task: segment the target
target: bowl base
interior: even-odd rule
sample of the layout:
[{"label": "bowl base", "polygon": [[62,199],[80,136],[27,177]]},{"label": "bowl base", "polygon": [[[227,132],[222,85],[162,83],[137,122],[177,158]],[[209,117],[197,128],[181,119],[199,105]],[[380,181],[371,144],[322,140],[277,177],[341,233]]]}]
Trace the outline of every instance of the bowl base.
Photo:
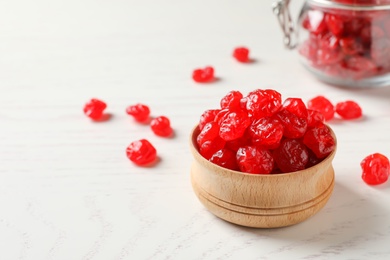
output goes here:
[{"label": "bowl base", "polygon": [[196,177],[196,165],[192,165],[191,172],[191,179],[193,190],[200,201],[211,213],[224,220],[242,226],[258,228],[274,228],[288,226],[300,223],[316,213],[325,206],[332,193],[334,186],[334,171],[332,166],[328,167],[327,174],[332,175],[332,180],[323,193],[309,201],[301,204],[287,207],[275,208],[268,209],[248,207],[231,203],[226,201],[221,200],[206,191],[199,186]]}]

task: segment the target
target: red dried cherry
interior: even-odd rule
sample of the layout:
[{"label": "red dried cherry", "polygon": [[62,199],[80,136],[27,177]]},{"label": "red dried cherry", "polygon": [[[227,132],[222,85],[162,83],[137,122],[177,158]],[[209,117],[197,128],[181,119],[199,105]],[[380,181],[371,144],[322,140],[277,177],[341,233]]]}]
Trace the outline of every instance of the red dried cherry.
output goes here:
[{"label": "red dried cherry", "polygon": [[278,146],[283,135],[284,128],[282,124],[279,120],[269,117],[265,117],[252,122],[249,128],[249,132],[253,144],[265,147],[270,149]]},{"label": "red dried cherry", "polygon": [[308,116],[308,112],[305,103],[299,98],[287,98],[283,103],[282,108],[283,110],[287,110],[293,114],[300,118],[305,118],[305,120]]},{"label": "red dried cherry", "polygon": [[160,116],[155,118],[151,121],[151,128],[154,133],[159,136],[166,137],[170,136],[171,135],[173,131],[170,124],[170,120],[166,117],[164,116]]},{"label": "red dried cherry", "polygon": [[279,110],[282,105],[282,101],[280,93],[274,90],[268,89],[264,90],[258,89],[249,93],[246,97],[241,100],[241,107],[245,108],[248,112],[251,117],[258,119],[267,116],[271,116]]},{"label": "red dried cherry", "polygon": [[308,118],[307,123],[308,121],[308,127],[314,127],[316,125],[325,121],[325,119],[322,113],[321,112],[309,109],[308,110]]},{"label": "red dried cherry", "polygon": [[242,62],[244,63],[249,61],[249,49],[245,47],[239,47],[234,49],[233,56],[237,61]]},{"label": "red dried cherry", "polygon": [[208,160],[211,162],[225,168],[232,170],[237,170],[238,168],[236,161],[236,152],[226,148],[223,148],[212,155],[212,157]]},{"label": "red dried cherry", "polygon": [[205,125],[210,122],[213,121],[216,116],[220,111],[220,109],[214,109],[210,110],[207,110],[201,115],[199,123],[199,129],[202,130]]},{"label": "red dried cherry", "polygon": [[210,159],[213,154],[224,147],[226,142],[219,135],[219,125],[215,122],[208,122],[204,127],[200,133],[197,137],[197,143],[199,147],[199,151],[202,156],[207,159]]},{"label": "red dried cherry", "polygon": [[362,115],[362,109],[356,102],[349,100],[346,101],[337,103],[336,106],[336,112],[344,119],[356,119],[361,117]]},{"label": "red dried cherry", "polygon": [[314,98],[313,98],[308,101],[308,106],[307,104],[308,109],[319,111],[324,117],[326,121],[327,121],[331,120],[334,116],[334,107],[332,103],[326,98],[323,96],[318,96]]},{"label": "red dried cherry", "polygon": [[317,124],[316,126],[309,129],[308,129],[303,138],[303,142],[307,147],[313,151],[317,158],[323,158],[330,154],[335,148],[335,141],[329,129],[326,125],[322,124]]},{"label": "red dried cherry", "polygon": [[240,110],[238,111],[234,111],[226,114],[221,121],[219,133],[220,137],[226,141],[234,140],[238,138],[242,137],[245,131],[250,124],[251,123],[247,113],[244,111]]},{"label": "red dried cherry", "polygon": [[192,77],[195,82],[202,83],[208,82],[214,79],[214,68],[210,66],[208,66],[202,69],[195,69],[193,72]]},{"label": "red dried cherry", "polygon": [[273,155],[275,161],[279,169],[284,173],[297,171],[305,169],[307,162],[308,164],[309,155],[308,151],[306,147],[302,142],[297,139],[285,139],[280,143],[279,147],[274,150]]},{"label": "red dried cherry", "polygon": [[389,161],[387,157],[379,153],[375,153],[370,155],[363,159],[360,165],[361,165],[362,171],[362,178],[367,184],[372,185],[376,185],[381,184],[387,181],[389,177],[390,171],[390,165]]},{"label": "red dried cherry", "polygon": [[106,103],[98,99],[93,98],[88,102],[85,105],[83,109],[85,115],[89,117],[94,120],[98,120],[102,118],[103,114],[104,111],[107,106]]},{"label": "red dried cherry", "polygon": [[281,123],[284,127],[284,136],[288,138],[298,138],[302,137],[305,133],[307,129],[307,119],[303,118],[300,118],[295,115],[287,110],[280,110],[275,116]]},{"label": "red dried cherry", "polygon": [[142,140],[135,141],[130,144],[127,148],[126,153],[128,158],[133,162],[138,165],[145,165],[151,163],[155,161],[157,157],[157,153],[155,148],[154,147],[149,141],[145,139],[140,139]]},{"label": "red dried cherry", "polygon": [[141,122],[147,121],[149,119],[150,111],[149,107],[146,105],[140,103],[126,107],[126,113],[134,117],[135,120]]},{"label": "red dried cherry", "polygon": [[238,168],[239,166],[240,171],[247,173],[258,174],[268,174],[272,172],[274,165],[274,161],[271,152],[268,150],[262,149],[258,147],[254,146],[246,146],[239,149],[236,156],[237,160]]},{"label": "red dried cherry", "polygon": [[240,109],[240,102],[243,97],[242,93],[238,91],[231,91],[221,99],[220,104],[221,108],[224,109],[235,110]]}]

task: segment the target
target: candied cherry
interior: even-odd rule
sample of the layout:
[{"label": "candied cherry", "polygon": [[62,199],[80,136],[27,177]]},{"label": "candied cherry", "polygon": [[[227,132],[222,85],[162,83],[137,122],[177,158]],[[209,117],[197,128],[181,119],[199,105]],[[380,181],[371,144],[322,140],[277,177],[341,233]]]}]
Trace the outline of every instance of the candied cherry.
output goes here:
[{"label": "candied cherry", "polygon": [[349,100],[346,101],[337,103],[336,106],[336,113],[340,115],[343,119],[356,119],[362,117],[362,110],[360,106],[356,102]]},{"label": "candied cherry", "polygon": [[219,133],[220,137],[226,141],[228,141],[236,139],[242,137],[245,132],[245,131],[250,124],[251,122],[246,111],[240,110],[236,111],[235,111],[227,113],[222,119],[220,123],[220,128]]},{"label": "candied cherry", "polygon": [[305,133],[307,129],[307,119],[298,117],[289,111],[287,110],[280,110],[275,116],[281,123],[284,127],[284,131],[283,135],[288,138],[298,138],[302,137]]},{"label": "candied cherry", "polygon": [[199,151],[202,156],[207,159],[210,159],[213,154],[219,150],[223,148],[224,148],[226,141],[222,139],[219,135],[219,125],[215,122],[208,122],[204,127],[200,133],[197,137],[197,143],[199,147]]},{"label": "candied cherry", "polygon": [[335,148],[335,141],[331,133],[331,132],[327,126],[323,124],[317,124],[317,125],[309,129],[308,129],[303,138],[303,142],[309,149],[313,151],[317,158],[323,158],[330,154]]},{"label": "candied cherry", "polygon": [[243,63],[248,62],[249,62],[249,49],[245,47],[238,47],[234,49],[233,53],[233,57],[238,61]]},{"label": "candied cherry", "polygon": [[308,164],[309,155],[308,151],[306,147],[302,142],[297,139],[285,139],[281,141],[281,142],[278,148],[275,149],[273,153],[273,157],[279,169],[284,173],[297,171],[305,169],[307,162]]},{"label": "candied cherry", "polygon": [[107,106],[106,103],[98,99],[92,98],[94,99],[92,99],[86,103],[83,109],[85,115],[94,120],[98,120],[102,118],[104,110],[105,110]]},{"label": "candied cherry", "polygon": [[150,125],[153,132],[157,135],[163,137],[167,137],[171,135],[173,131],[170,124],[170,120],[166,117],[164,116],[160,116],[153,119],[152,120]]},{"label": "candied cherry", "polygon": [[325,13],[321,11],[317,10],[309,10],[307,14],[307,18],[304,22],[304,27],[314,34],[321,34],[327,31],[327,27],[325,19]]},{"label": "candied cherry", "polygon": [[338,37],[342,35],[344,31],[344,19],[341,17],[337,15],[327,14],[325,18],[325,21],[329,30],[331,31],[333,35],[338,36]]},{"label": "candied cherry", "polygon": [[362,173],[362,178],[367,184],[372,185],[376,185],[381,184],[387,181],[389,177],[390,171],[390,164],[388,158],[382,154],[378,153],[374,153],[364,158],[361,163]]},{"label": "candied cherry", "polygon": [[220,111],[220,109],[210,109],[212,110],[207,110],[201,115],[199,123],[199,129],[202,130],[205,125],[210,122],[214,121],[214,120],[216,116]]},{"label": "candied cherry", "polygon": [[305,103],[299,98],[287,98],[283,103],[281,110],[287,110],[298,117],[303,118],[307,118],[308,116],[308,112]]},{"label": "candied cherry", "polygon": [[268,89],[262,90],[264,89],[258,89],[251,92],[245,97],[241,101],[241,107],[245,108],[248,112],[251,117],[255,118],[259,118],[267,116],[271,116],[279,110],[282,105],[282,101],[280,93],[274,90]]},{"label": "candied cherry", "polygon": [[192,77],[195,82],[202,83],[209,82],[213,80],[214,78],[214,68],[210,66],[208,66],[204,68],[195,69],[193,72]]},{"label": "candied cherry", "polygon": [[232,170],[238,170],[238,167],[236,161],[236,152],[226,148],[224,148],[220,150],[213,154],[209,161],[222,167],[225,168]]},{"label": "candied cherry", "polygon": [[239,91],[231,91],[221,99],[220,104],[221,108],[224,109],[235,110],[240,109],[240,102],[243,97],[242,93]]},{"label": "candied cherry", "polygon": [[277,147],[279,144],[283,136],[284,127],[280,121],[275,118],[266,117],[253,121],[249,128],[249,134],[251,135],[251,139],[253,144],[269,148]]},{"label": "candied cherry", "polygon": [[237,157],[237,163],[240,171],[247,173],[256,174],[268,174],[272,172],[274,165],[274,160],[270,151],[265,149],[260,148],[255,146],[247,146],[239,148],[237,152],[236,159]]},{"label": "candied cherry", "polygon": [[322,113],[318,111],[314,110],[308,109],[308,127],[314,127],[316,125],[325,121],[325,119]]},{"label": "candied cherry", "polygon": [[155,148],[154,147],[149,141],[145,139],[140,139],[142,140],[135,141],[133,142],[127,147],[126,152],[128,158],[133,162],[138,165],[145,165],[151,163],[155,161],[157,157],[157,153]]},{"label": "candied cherry", "polygon": [[313,98],[308,101],[307,107],[312,110],[319,111],[324,117],[326,122],[334,118],[334,113],[335,113],[333,104],[326,98],[323,96],[318,96],[314,98]]},{"label": "candied cherry", "polygon": [[149,119],[150,111],[149,107],[146,105],[139,103],[137,104],[128,106],[126,109],[126,113],[129,115],[133,116],[136,121],[143,122],[148,120]]}]

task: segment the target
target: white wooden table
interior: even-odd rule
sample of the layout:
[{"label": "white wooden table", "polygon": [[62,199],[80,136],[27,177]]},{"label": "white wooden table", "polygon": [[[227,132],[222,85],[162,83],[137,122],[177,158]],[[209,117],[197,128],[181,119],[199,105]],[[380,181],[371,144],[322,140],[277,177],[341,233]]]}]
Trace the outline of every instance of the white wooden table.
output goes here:
[{"label": "white wooden table", "polygon": [[[380,152],[390,157],[390,88],[356,90],[335,88],[319,82],[303,69],[295,52],[284,49],[278,24],[271,10],[271,1],[206,1],[153,0],[143,1],[128,0],[4,1],[0,5],[0,259],[54,259],[58,260],[81,259],[388,259],[390,255],[390,183],[375,187],[368,186],[361,179],[360,161],[369,153]],[[337,178],[334,192],[328,204],[317,215],[298,225],[277,229],[249,229],[230,224],[213,216],[199,202],[192,191],[189,175],[192,158],[188,146],[189,133],[204,110],[218,106],[220,98],[230,90],[239,90],[246,93],[256,88],[275,88],[286,97],[296,96],[306,100],[322,93],[334,102],[351,99],[360,103],[364,110],[364,120],[349,122],[337,120],[330,122],[338,137],[338,150],[334,163]],[[124,111],[127,106],[139,102],[149,104],[153,116],[164,115],[170,117],[176,136],[171,139],[159,138],[152,133],[148,126],[135,123]],[[156,146],[161,161],[153,168],[139,168],[125,157],[125,149],[130,142],[145,137]],[[94,124],[81,113],[84,103],[94,96],[107,102],[111,120]],[[208,65],[214,66],[219,80],[212,84],[196,84],[191,79],[192,69]],[[257,62],[250,64],[240,64],[231,58],[233,48],[240,45],[248,46]]]}]

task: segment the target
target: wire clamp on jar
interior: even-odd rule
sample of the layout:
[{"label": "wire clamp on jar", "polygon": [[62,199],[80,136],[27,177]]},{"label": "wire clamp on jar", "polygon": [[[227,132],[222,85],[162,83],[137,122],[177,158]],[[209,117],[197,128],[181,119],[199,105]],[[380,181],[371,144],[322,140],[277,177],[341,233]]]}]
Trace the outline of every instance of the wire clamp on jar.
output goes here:
[{"label": "wire clamp on jar", "polygon": [[289,10],[289,4],[290,0],[279,0],[273,3],[273,11],[274,13],[277,17],[282,30],[284,34],[284,45],[289,49],[293,49],[295,48],[297,44],[296,39],[297,39],[295,27]]}]

